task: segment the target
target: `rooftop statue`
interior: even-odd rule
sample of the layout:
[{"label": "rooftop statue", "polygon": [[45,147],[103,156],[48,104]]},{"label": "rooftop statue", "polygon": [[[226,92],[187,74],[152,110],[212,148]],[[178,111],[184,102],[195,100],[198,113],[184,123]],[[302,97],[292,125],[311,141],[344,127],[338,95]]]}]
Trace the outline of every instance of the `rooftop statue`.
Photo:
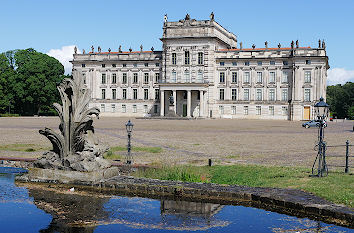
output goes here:
[{"label": "rooftop statue", "polygon": [[61,97],[62,105],[55,103],[53,105],[58,114],[61,122],[59,126],[60,134],[51,129],[47,128],[38,131],[52,142],[53,149],[46,153],[34,163],[35,167],[65,170],[88,171],[92,171],[110,167],[110,163],[102,157],[108,148],[100,144],[94,136],[93,120],[92,115],[98,117],[100,112],[98,108],[88,108],[90,97],[90,90],[83,87],[83,80],[79,75],[77,71],[73,71],[73,79],[65,78],[57,87]]}]

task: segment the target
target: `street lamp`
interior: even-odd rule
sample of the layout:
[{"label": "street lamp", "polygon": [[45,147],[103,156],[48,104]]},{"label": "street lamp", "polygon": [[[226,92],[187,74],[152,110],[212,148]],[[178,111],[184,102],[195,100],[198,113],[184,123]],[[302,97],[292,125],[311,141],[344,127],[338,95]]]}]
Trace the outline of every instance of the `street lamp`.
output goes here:
[{"label": "street lamp", "polygon": [[129,120],[126,124],[126,128],[128,136],[127,155],[126,160],[126,164],[130,165],[131,164],[132,164],[131,147],[131,135],[133,128],[133,123]]},{"label": "street lamp", "polygon": [[[326,102],[325,103],[323,98],[321,97],[319,102],[314,105],[316,117],[317,117],[316,122],[318,122],[319,127],[318,134],[318,144],[316,145],[318,148],[318,152],[316,158],[312,167],[312,175],[320,177],[324,176],[328,174],[328,170],[325,158],[326,146],[326,142],[323,141],[324,137],[324,132],[325,120],[328,116],[329,110],[329,106]],[[317,172],[317,174],[315,170],[315,166],[317,161],[318,161],[318,165]]]}]

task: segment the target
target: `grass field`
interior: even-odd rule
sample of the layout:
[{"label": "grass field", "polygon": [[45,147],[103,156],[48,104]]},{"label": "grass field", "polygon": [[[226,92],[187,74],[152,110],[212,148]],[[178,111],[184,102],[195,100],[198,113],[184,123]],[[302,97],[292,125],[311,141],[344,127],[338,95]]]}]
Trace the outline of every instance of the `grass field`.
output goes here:
[{"label": "grass field", "polygon": [[243,185],[255,187],[266,187],[289,188],[298,189],[312,193],[330,201],[352,207],[354,207],[354,189],[353,174],[348,174],[336,172],[332,172],[326,177],[319,178],[315,177],[310,177],[312,171],[308,168],[294,167],[279,167],[255,165],[232,165],[230,166],[220,165],[210,167],[206,166],[177,166],[171,167],[151,168],[144,171],[139,171],[134,174],[135,176],[166,180],[176,180],[190,182],[208,182],[220,184]]}]

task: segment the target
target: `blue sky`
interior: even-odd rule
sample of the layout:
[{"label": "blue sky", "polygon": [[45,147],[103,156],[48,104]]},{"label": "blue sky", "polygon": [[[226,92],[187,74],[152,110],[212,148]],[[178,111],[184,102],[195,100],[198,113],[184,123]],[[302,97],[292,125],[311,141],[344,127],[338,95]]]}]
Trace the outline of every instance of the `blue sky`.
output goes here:
[{"label": "blue sky", "polygon": [[0,24],[0,52],[15,49],[22,49],[32,47],[38,51],[55,56],[63,62],[70,59],[72,48],[67,46],[77,45],[80,50],[84,49],[88,51],[93,44],[96,49],[99,44],[104,51],[111,49],[116,52],[120,43],[124,51],[132,47],[134,51],[139,49],[141,43],[145,49],[155,48],[161,50],[161,42],[163,15],[167,13],[169,21],[176,21],[183,18],[187,12],[195,19],[208,19],[210,12],[214,12],[216,21],[238,36],[238,42],[243,41],[243,47],[251,47],[253,43],[258,47],[264,47],[264,41],[268,41],[270,46],[275,47],[279,42],[284,46],[289,46],[291,41],[299,40],[301,46],[317,47],[318,39],[325,39],[331,68],[329,72],[330,83],[339,83],[354,79],[354,0],[337,1],[313,0],[282,1],[278,0],[256,1],[212,1],[208,0],[148,1],[113,1],[109,0],[93,1],[87,0],[83,1],[27,0],[0,0],[1,5]]}]

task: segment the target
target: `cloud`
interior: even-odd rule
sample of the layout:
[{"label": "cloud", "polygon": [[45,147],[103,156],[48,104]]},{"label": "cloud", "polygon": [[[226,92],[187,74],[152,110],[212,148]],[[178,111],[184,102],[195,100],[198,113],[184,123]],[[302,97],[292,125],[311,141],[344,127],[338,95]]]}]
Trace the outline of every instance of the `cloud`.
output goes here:
[{"label": "cloud", "polygon": [[347,70],[343,68],[334,68],[328,70],[327,84],[330,85],[340,84],[344,84],[349,81],[354,82],[354,70]]},{"label": "cloud", "polygon": [[[64,46],[60,49],[52,49],[46,54],[53,57],[57,59],[63,65],[65,70],[65,74],[71,74],[72,70],[72,65],[70,62],[73,58],[74,49],[75,45],[67,45],[69,46]],[[78,48],[78,53],[82,53],[81,52]]]}]

